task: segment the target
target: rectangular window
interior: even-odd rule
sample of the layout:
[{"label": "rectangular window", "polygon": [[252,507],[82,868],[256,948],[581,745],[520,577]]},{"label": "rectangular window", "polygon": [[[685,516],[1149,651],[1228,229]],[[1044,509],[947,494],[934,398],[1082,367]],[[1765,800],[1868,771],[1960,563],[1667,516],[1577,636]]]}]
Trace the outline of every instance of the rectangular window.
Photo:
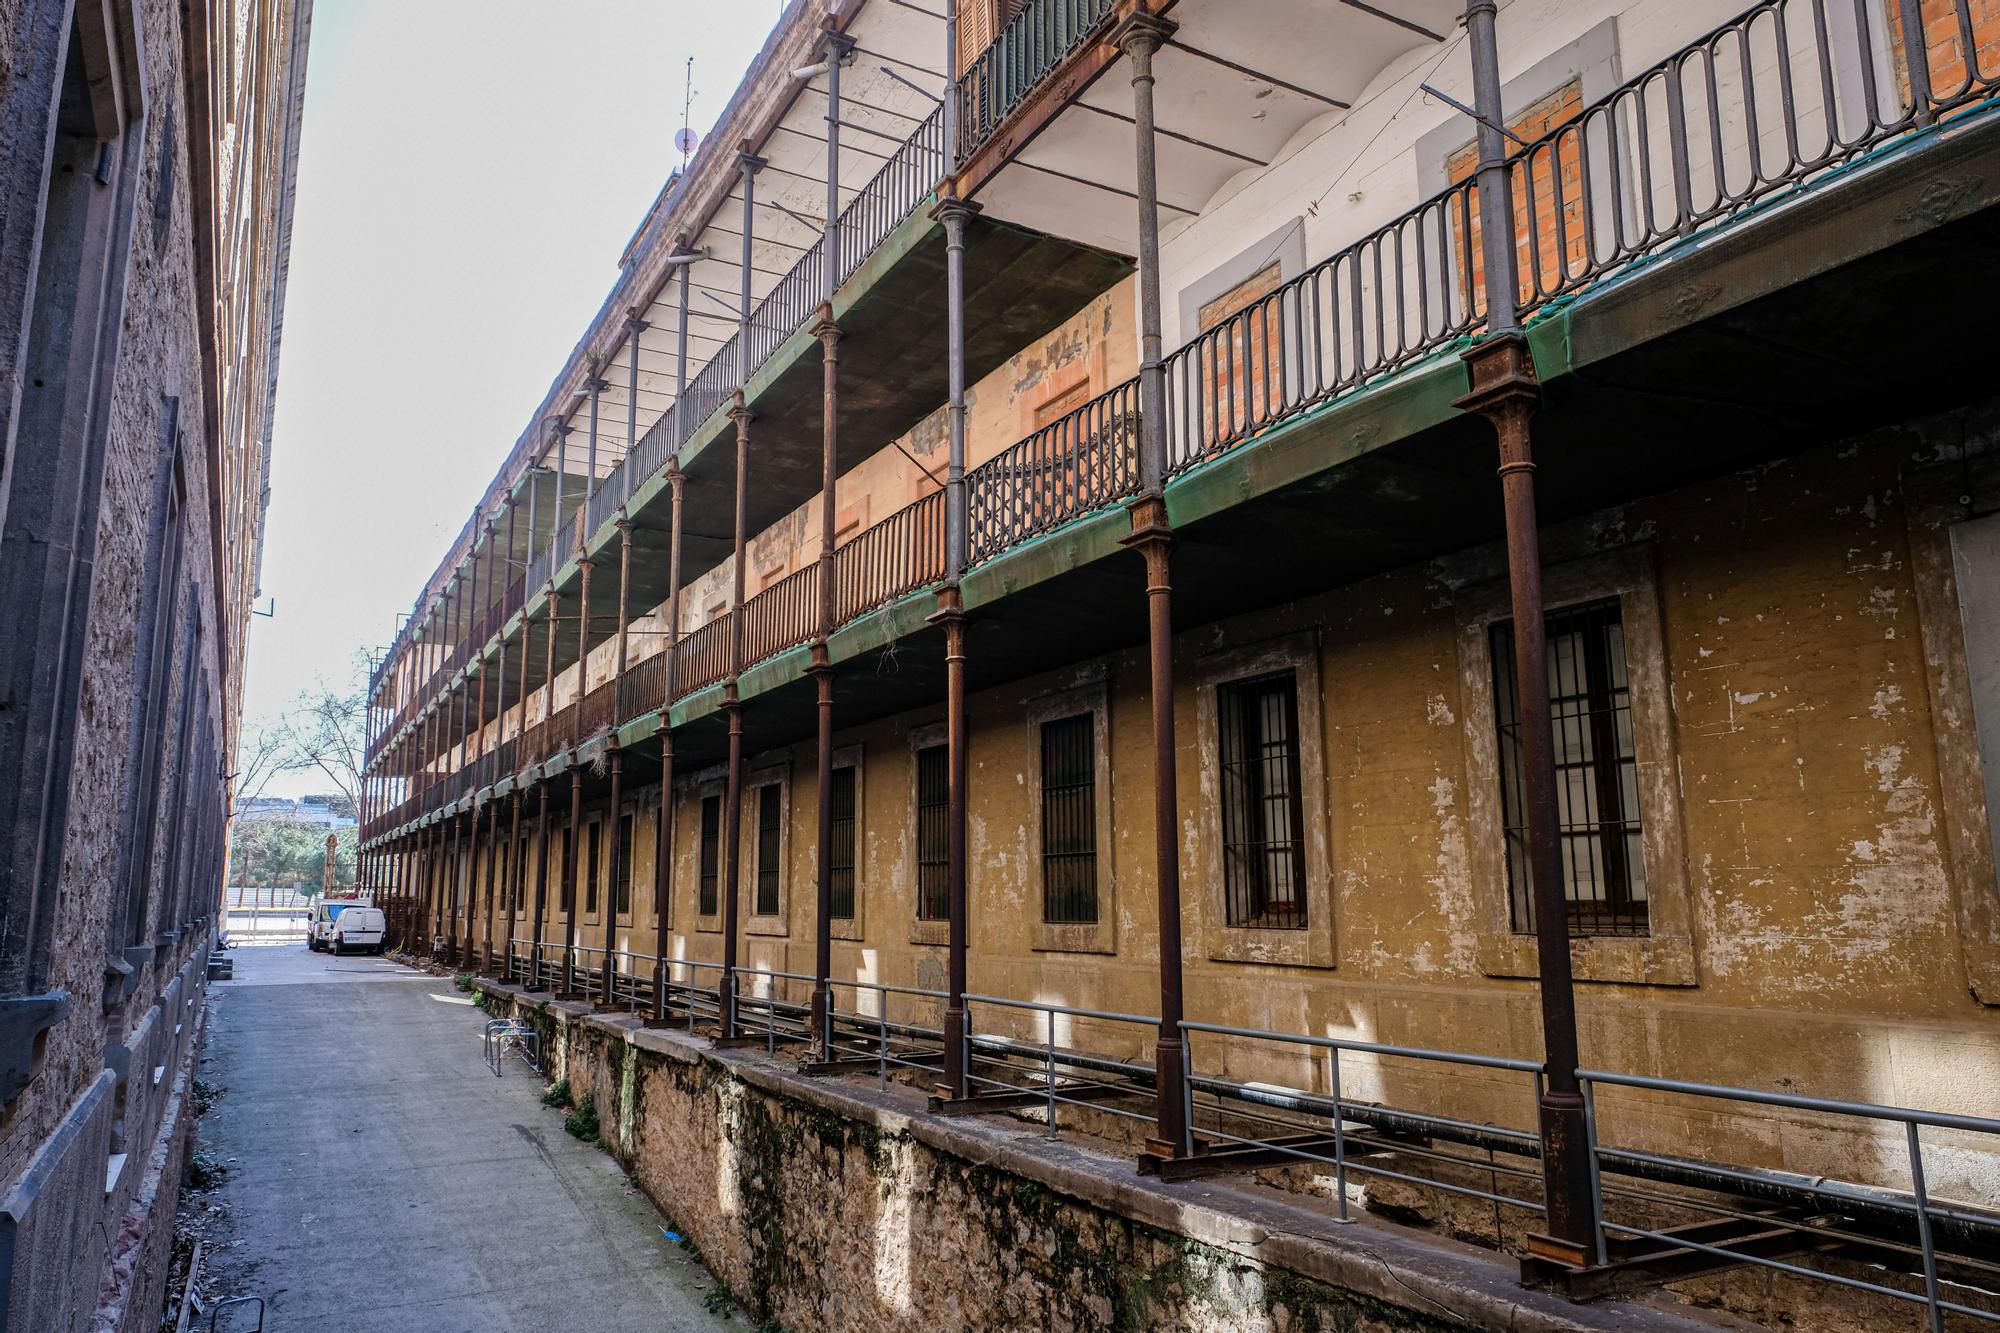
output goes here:
[{"label": "rectangular window", "polygon": [[756,914],[767,916],[777,915],[780,909],[780,789],[775,783],[758,788]]},{"label": "rectangular window", "polygon": [[717,794],[702,799],[699,862],[699,895],[698,910],[700,915],[713,916],[718,910],[719,854],[722,798]]},{"label": "rectangular window", "polygon": [[524,917],[526,901],[533,888],[528,879],[530,862],[530,839],[524,835],[518,846],[516,864],[519,870],[514,883],[512,898],[513,910],[516,917]]},{"label": "rectangular window", "polygon": [[949,918],[949,809],[947,746],[937,745],[920,749],[915,756],[917,771],[917,915],[919,920],[944,920]]},{"label": "rectangular window", "polygon": [[1217,691],[1223,786],[1223,861],[1228,924],[1234,926],[1298,929],[1307,926],[1296,679],[1288,672],[1224,684]]},{"label": "rectangular window", "polygon": [[1041,728],[1041,839],[1045,921],[1054,924],[1095,923],[1098,917],[1094,729],[1094,715],[1087,713],[1045,722]]},{"label": "rectangular window", "polygon": [[584,872],[584,909],[586,916],[597,912],[599,880],[602,822],[591,822],[588,827],[585,851],[586,862]]},{"label": "rectangular window", "polygon": [[856,855],[856,770],[852,766],[833,769],[830,798],[832,835],[830,841],[831,895],[830,918],[851,921],[855,915]]},{"label": "rectangular window", "polygon": [[631,894],[633,853],[634,849],[634,815],[628,812],[620,815],[618,829],[618,867],[615,891],[615,912],[620,915],[629,915],[632,909]]},{"label": "rectangular window", "polygon": [[498,903],[498,910],[503,915],[510,910],[511,880],[507,872],[510,849],[507,843],[503,842],[497,846],[494,870],[495,882],[489,886],[489,897]]},{"label": "rectangular window", "polygon": [[573,848],[572,829],[566,825],[563,830],[561,849],[561,859],[557,868],[557,873],[562,885],[562,910],[566,915],[574,909],[574,885],[569,878],[572,852]]},{"label": "rectangular window", "polygon": [[[1548,687],[1556,772],[1560,847],[1571,935],[1645,935],[1649,927],[1630,694],[1619,601],[1611,599],[1548,614],[1547,623]],[[1534,932],[1532,880],[1527,833],[1525,781],[1511,622],[1498,622],[1489,629],[1511,920],[1516,933]]]}]

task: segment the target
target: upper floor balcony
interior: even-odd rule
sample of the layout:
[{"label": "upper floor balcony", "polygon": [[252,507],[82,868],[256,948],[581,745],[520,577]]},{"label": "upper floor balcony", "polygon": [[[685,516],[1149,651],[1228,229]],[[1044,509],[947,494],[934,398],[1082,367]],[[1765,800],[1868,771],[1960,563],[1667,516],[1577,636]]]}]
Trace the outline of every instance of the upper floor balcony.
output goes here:
[{"label": "upper floor balcony", "polygon": [[[1935,338],[1860,344],[1896,313],[1918,324],[1897,254],[1974,226],[1995,176],[1972,167],[1995,152],[1989,105],[2000,67],[2000,22],[1967,0],[1923,0],[1924,50],[1905,49],[1898,4],[1846,7],[1766,0],[1699,32],[1683,9],[1636,4],[1607,19],[1580,5],[1523,44],[1508,73],[1511,188],[1521,310],[1549,391],[1590,407],[1628,443],[1606,467],[1600,438],[1554,436],[1548,509],[1556,515],[1782,451],[1794,425],[1763,404],[1808,388],[1821,418],[1887,410],[1899,391],[1964,368],[1965,349]],[[1279,598],[1332,568],[1375,569],[1488,533],[1489,457],[1466,445],[1452,400],[1465,386],[1456,351],[1488,321],[1467,121],[1441,109],[1428,132],[1396,128],[1427,85],[1454,96],[1451,4],[1364,12],[1383,67],[1313,84],[1218,18],[1222,7],[1183,0],[1159,75],[1161,200],[1184,209],[1162,238],[1177,345],[1165,360],[1171,511],[1217,554],[1210,582],[1184,594],[1208,606]],[[1054,651],[1076,654],[1132,632],[1137,609],[1089,595],[1095,562],[1115,549],[1116,507],[1137,490],[1137,382],[1126,378],[986,457],[970,472],[968,605],[1067,632],[1017,636],[1002,647],[1023,672]],[[1073,4],[1027,7],[1014,23],[1053,25],[1023,77],[956,158],[955,182],[985,208],[986,223],[1114,259],[1133,208],[1102,127],[1117,124],[1120,56],[1100,40],[1113,16]],[[486,762],[461,774],[439,764],[371,824],[371,837],[616,725],[662,715],[685,726],[710,711],[740,619],[746,694],[795,682],[818,625],[817,567],[807,566],[689,634],[634,646],[632,668],[552,710],[495,729]],[[836,553],[837,661],[925,631],[926,590],[946,577],[942,501],[931,494],[852,535]],[[1836,380],[1802,351],[1789,359],[1797,384],[1761,383],[1709,343],[1693,392],[1684,329],[1715,339],[1775,336],[1716,330],[1734,308],[1791,290],[1806,293],[1767,318],[1806,324],[1870,373]],[[648,574],[631,608],[665,600],[657,464],[673,453],[669,428],[601,481],[572,540],[542,558],[550,565],[598,542],[622,505]],[[684,557],[694,570],[721,559],[724,529],[699,524],[694,462],[716,458],[705,485],[735,484],[714,406],[677,444],[690,477]],[[752,426],[777,441],[758,515],[771,522],[818,488],[817,472],[784,481],[783,449],[818,452],[817,413]],[[1283,500],[1297,525],[1291,562],[1256,532],[1249,502]],[[1227,110],[1208,70],[1254,80],[1263,58],[1270,111]],[[515,638],[494,655],[520,691],[547,685],[546,670]],[[776,405],[794,332],[769,344],[750,376]],[[846,272],[836,311],[897,274],[869,272],[882,242]],[[868,409],[885,432],[928,400],[885,393]],[[1307,169],[1306,149],[1345,125],[1347,139],[1331,173]],[[1048,213],[1028,179],[1074,175],[1068,204]],[[1691,392],[1742,405],[1725,421],[1670,406]],[[991,70],[960,84],[960,103],[1014,86]],[[902,241],[930,223],[914,202],[885,235]],[[1866,293],[1869,327],[1840,324],[1842,305]],[[571,574],[523,579],[522,606]],[[1585,371],[1614,363],[1631,373],[1612,387]]]}]

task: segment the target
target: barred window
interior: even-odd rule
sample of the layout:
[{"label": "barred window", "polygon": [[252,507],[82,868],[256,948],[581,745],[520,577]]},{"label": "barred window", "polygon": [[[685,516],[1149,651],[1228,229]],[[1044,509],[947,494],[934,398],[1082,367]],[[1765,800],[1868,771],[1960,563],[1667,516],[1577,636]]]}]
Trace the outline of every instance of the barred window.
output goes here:
[{"label": "barred window", "polygon": [[614,898],[614,912],[621,915],[629,915],[632,908],[631,896],[632,866],[634,847],[634,815],[628,812],[620,815],[618,829],[618,865]]},{"label": "barred window", "polygon": [[718,794],[702,798],[699,855],[699,915],[713,916],[718,910],[718,888],[721,812],[722,799]]},{"label": "barred window", "polygon": [[916,753],[917,779],[917,917],[922,920],[949,919],[949,806],[947,746],[937,745],[921,749]]},{"label": "barred window", "polygon": [[1094,729],[1094,715],[1086,713],[1041,724],[1041,839],[1045,921],[1054,924],[1091,924],[1098,920]]},{"label": "barred window", "polygon": [[[1647,935],[1648,911],[1630,695],[1620,603],[1611,599],[1551,613],[1546,620],[1549,696],[1556,771],[1560,846],[1571,935]],[[1525,782],[1511,621],[1490,628],[1510,915],[1516,933],[1534,931],[1532,876],[1528,846]]]},{"label": "barred window", "polygon": [[525,906],[531,887],[528,881],[531,853],[530,838],[524,834],[518,844],[515,863],[518,869],[514,881],[511,901],[514,914],[517,918],[525,915]]},{"label": "barred window", "polygon": [[1223,857],[1227,919],[1230,926],[1303,929],[1307,924],[1296,679],[1291,671],[1221,685],[1217,692],[1223,786]]},{"label": "barred window", "polygon": [[831,878],[831,900],[829,912],[832,919],[852,920],[855,914],[856,860],[856,768],[849,766],[833,769],[830,795],[831,817],[831,837],[829,851]]},{"label": "barred window", "polygon": [[594,821],[588,825],[585,847],[586,861],[584,875],[584,888],[585,892],[584,909],[586,915],[596,913],[598,905],[598,887],[600,868],[600,857],[603,827],[602,821]]},{"label": "barred window", "polygon": [[781,840],[780,789],[775,783],[758,788],[756,914],[768,916],[777,915],[780,909],[780,846]]},{"label": "barred window", "polygon": [[566,914],[572,911],[574,906],[574,885],[569,876],[573,846],[572,827],[565,825],[562,832],[561,857],[557,872],[562,884],[562,911]]}]

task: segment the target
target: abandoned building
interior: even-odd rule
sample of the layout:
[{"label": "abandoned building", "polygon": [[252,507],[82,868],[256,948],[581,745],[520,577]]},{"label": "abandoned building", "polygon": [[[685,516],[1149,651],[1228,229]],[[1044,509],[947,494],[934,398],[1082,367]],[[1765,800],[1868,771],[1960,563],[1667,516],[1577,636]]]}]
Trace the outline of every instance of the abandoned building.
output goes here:
[{"label": "abandoned building", "polygon": [[[1640,1299],[1662,1328],[1712,1311],[1812,1328],[1971,1327],[2000,1321],[2000,906],[1992,828],[2000,807],[2000,419],[1978,314],[2000,299],[2000,7],[1989,0],[799,0],[788,7],[706,143],[658,195],[605,299],[373,675],[362,872],[403,941],[537,1025],[573,1090],[591,1089],[611,1147],[746,1300],[787,1327],[1335,1327],[1338,1310],[1408,1326],[1643,1327],[1589,1298]],[[1426,1283],[1440,1265],[1488,1265],[1490,1309]]]},{"label": "abandoned building", "polygon": [[162,1308],[205,1004],[206,965],[218,913],[248,616],[256,591],[311,0],[112,0],[97,4],[20,0],[0,7],[0,361],[7,377],[0,405],[0,875],[0,1329],[30,1333],[156,1329]]}]

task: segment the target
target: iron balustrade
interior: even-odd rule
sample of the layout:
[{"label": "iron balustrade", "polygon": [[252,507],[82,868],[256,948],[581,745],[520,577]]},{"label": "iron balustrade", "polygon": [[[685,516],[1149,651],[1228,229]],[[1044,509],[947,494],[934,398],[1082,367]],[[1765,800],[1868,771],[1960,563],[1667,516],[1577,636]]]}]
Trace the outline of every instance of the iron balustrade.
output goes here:
[{"label": "iron balustrade", "polygon": [[835,621],[851,621],[898,597],[942,581],[946,573],[945,494],[934,490],[856,535],[835,550]]},{"label": "iron balustrade", "polygon": [[1448,188],[1196,335],[1164,359],[1169,468],[1178,471],[1235,446],[1259,431],[1398,370],[1480,329],[1485,313],[1466,277],[1473,265],[1475,192],[1466,182]]},{"label": "iron balustrade", "polygon": [[840,246],[834,287],[851,277],[897,227],[931,196],[947,170],[944,151],[942,106],[932,111],[897,151],[883,164],[841,212],[838,233]]},{"label": "iron balustrade", "polygon": [[820,626],[819,568],[817,561],[791,573],[747,600],[743,608],[744,664],[749,665],[811,641],[817,634]]},{"label": "iron balustrade", "polygon": [[624,720],[662,709],[666,703],[667,667],[671,659],[670,653],[664,650],[630,662],[623,678],[623,689],[620,711]]},{"label": "iron balustrade", "polygon": [[1115,0],[1030,0],[967,67],[953,92],[959,103],[959,164],[988,140],[1011,114],[1025,104],[1044,79],[1112,17],[1116,8]]},{"label": "iron balustrade", "polygon": [[[2000,75],[2000,47],[1992,31],[1978,32],[1971,0],[1945,0],[1949,14],[1923,17],[1926,31],[1915,62],[1895,34],[1898,5],[1837,4],[1821,0],[1765,0],[1643,72],[1511,157],[1507,167],[1516,208],[1522,309],[1536,307],[1854,159],[1875,147],[1990,94]],[[1963,73],[1947,77],[1954,49]],[[1911,8],[1935,12],[1940,0]]]},{"label": "iron balustrade", "polygon": [[678,685],[683,696],[717,683],[728,677],[732,668],[732,613],[725,612],[681,638],[678,648],[681,655],[677,665]]},{"label": "iron balustrade", "polygon": [[1042,427],[1017,444],[970,471],[967,476],[969,557],[975,564],[1027,539],[1134,494],[1139,480],[1139,389],[1136,377],[1119,384]]}]

